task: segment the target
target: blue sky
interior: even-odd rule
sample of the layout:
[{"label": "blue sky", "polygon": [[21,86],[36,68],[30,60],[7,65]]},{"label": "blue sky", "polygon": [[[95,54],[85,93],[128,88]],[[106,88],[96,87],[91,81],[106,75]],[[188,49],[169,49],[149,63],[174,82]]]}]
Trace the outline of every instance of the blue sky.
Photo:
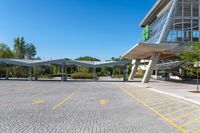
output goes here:
[{"label": "blue sky", "polygon": [[26,41],[34,43],[37,47],[38,55],[44,59],[57,58],[63,58],[67,57],[73,59],[77,57],[86,55],[93,56],[102,60],[109,59],[112,57],[118,57],[124,53],[136,43],[141,40],[141,28],[138,26],[140,22],[152,6],[156,0],[144,0],[146,1],[138,0],[0,0],[0,42],[8,44],[11,48],[13,45],[13,39],[16,37],[25,37]]}]

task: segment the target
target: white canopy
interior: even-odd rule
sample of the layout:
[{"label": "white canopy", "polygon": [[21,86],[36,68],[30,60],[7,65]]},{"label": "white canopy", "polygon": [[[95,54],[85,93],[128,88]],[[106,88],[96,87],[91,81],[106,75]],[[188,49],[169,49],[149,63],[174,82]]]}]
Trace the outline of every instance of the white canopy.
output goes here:
[{"label": "white canopy", "polygon": [[0,63],[2,63],[14,65],[26,66],[30,67],[44,65],[56,64],[61,65],[67,65],[65,66],[70,65],[68,66],[73,65],[82,66],[95,68],[102,67],[108,67],[119,66],[123,66],[131,63],[131,62],[127,60],[117,61],[89,61],[73,60],[62,59],[52,60],[32,60],[16,59],[10,59],[0,58]]}]

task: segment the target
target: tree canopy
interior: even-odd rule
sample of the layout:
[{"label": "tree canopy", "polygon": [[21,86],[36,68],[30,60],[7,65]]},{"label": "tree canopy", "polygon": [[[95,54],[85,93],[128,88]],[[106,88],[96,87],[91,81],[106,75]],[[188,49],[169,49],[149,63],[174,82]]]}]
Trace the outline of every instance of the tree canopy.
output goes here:
[{"label": "tree canopy", "polygon": [[197,74],[196,73],[198,70],[200,73],[199,65],[197,68],[197,65],[200,61],[200,42],[196,42],[191,45],[186,46],[184,52],[180,54],[180,58],[184,61],[185,61],[186,67],[185,67],[189,72],[190,76],[191,75]]},{"label": "tree canopy", "polygon": [[0,44],[0,58],[13,58],[14,56],[12,52],[8,46],[8,45],[1,43]]},{"label": "tree canopy", "polygon": [[22,38],[18,37],[14,39],[14,52],[13,50],[15,57],[15,58],[20,59],[24,59],[25,58],[26,50],[26,43],[24,39],[24,37],[20,37]]},{"label": "tree canopy", "polygon": [[31,44],[26,44],[26,51],[25,49],[26,53],[26,58],[30,60],[34,59],[35,55],[37,54],[36,50],[36,46],[35,48],[34,44],[30,43]]},{"label": "tree canopy", "polygon": [[198,84],[199,84],[198,82],[200,70],[200,42],[196,42],[191,45],[188,45],[187,48],[186,46],[184,51],[181,55],[180,53],[180,57],[184,62],[185,60],[185,69],[187,70],[188,74],[192,76],[196,76],[197,80],[197,91],[199,91],[199,87]]},{"label": "tree canopy", "polygon": [[83,56],[85,57],[81,57],[74,59],[77,60],[90,61],[101,61],[99,59],[89,56]]}]

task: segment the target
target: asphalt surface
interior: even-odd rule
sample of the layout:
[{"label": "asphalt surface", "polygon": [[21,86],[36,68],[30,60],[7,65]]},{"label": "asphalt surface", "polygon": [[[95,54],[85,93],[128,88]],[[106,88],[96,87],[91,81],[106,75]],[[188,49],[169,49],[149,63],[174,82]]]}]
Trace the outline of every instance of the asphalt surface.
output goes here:
[{"label": "asphalt surface", "polygon": [[200,107],[187,102],[151,91],[146,88],[142,88],[124,83],[116,82],[67,82],[49,81],[51,82],[44,81],[40,82],[18,81],[0,81],[0,133],[165,133],[198,132],[200,128],[200,114],[198,111]]}]

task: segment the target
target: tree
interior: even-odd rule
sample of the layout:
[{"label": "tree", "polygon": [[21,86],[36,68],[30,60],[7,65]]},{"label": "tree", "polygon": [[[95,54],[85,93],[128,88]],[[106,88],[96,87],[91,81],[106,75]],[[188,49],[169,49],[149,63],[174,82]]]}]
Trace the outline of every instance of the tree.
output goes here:
[{"label": "tree", "polygon": [[[1,43],[0,44],[0,58],[13,58],[14,56],[12,52],[8,46],[8,45]],[[8,65],[4,64],[1,64],[0,62],[0,77],[2,73],[3,74],[4,72],[4,74],[8,72],[7,71]]]},{"label": "tree", "polygon": [[98,59],[93,57],[87,56],[83,56],[85,57],[80,57],[74,60],[78,60],[89,61],[101,61]]},{"label": "tree", "polygon": [[26,59],[30,59],[29,60],[35,59],[34,58],[37,52],[36,51],[36,46],[35,48],[34,44],[30,43],[31,44],[27,44],[26,47],[25,51]]},{"label": "tree", "polygon": [[26,43],[24,39],[24,37],[20,37],[22,38],[18,37],[14,39],[14,52],[15,58],[20,59],[24,59],[25,58],[26,50]]},{"label": "tree", "polygon": [[12,52],[8,46],[8,45],[1,43],[0,44],[0,58],[13,58],[14,56]]},{"label": "tree", "polygon": [[121,56],[119,57],[115,58],[117,57],[112,57],[111,60],[114,61],[119,61],[123,60]]},{"label": "tree", "polygon": [[[75,59],[75,60],[88,61],[100,61],[100,60],[94,57],[88,56],[83,56],[85,57],[80,57]],[[93,70],[91,68],[85,67],[78,67],[78,71],[81,72],[90,72]]]},{"label": "tree", "polygon": [[191,76],[196,76],[197,80],[197,92],[199,92],[199,81],[200,65],[200,42],[196,42],[191,45],[186,46],[184,52],[180,54],[180,57],[184,62],[185,60],[186,68]]}]

